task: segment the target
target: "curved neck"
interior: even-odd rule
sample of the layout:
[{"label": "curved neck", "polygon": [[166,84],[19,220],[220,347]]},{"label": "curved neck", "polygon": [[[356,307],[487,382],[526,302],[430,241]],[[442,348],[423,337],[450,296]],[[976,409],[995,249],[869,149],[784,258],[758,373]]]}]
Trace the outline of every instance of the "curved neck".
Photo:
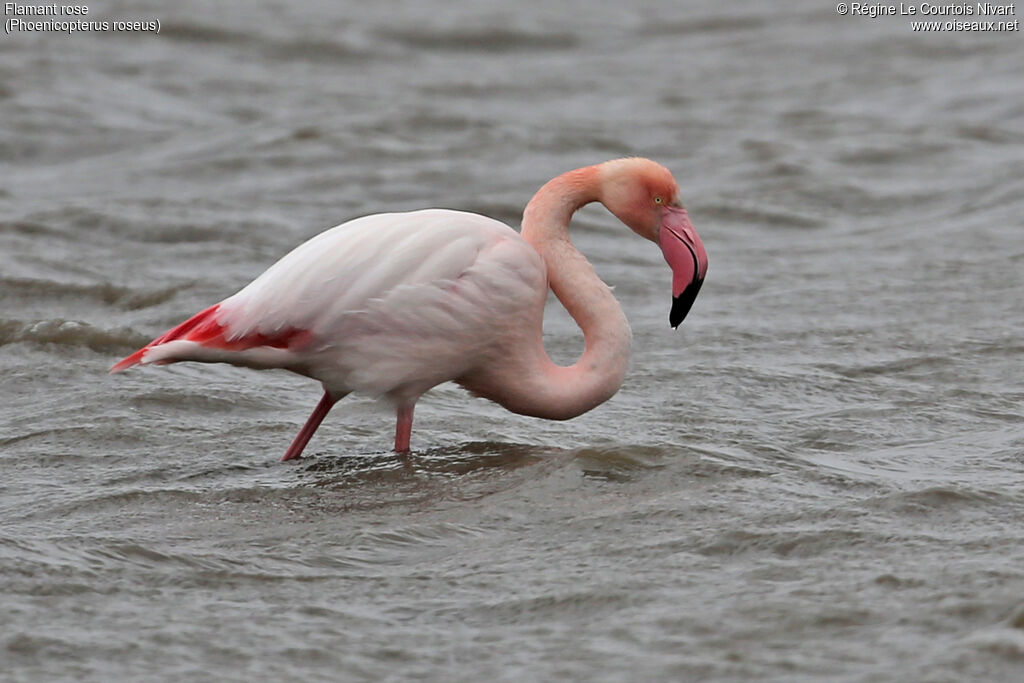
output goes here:
[{"label": "curved neck", "polygon": [[572,244],[569,237],[569,221],[577,209],[593,201],[600,201],[600,169],[592,166],[566,173],[546,183],[530,201],[525,210],[522,227],[522,237],[537,250],[545,262],[549,284],[555,295],[580,327],[584,335],[585,350],[577,362],[567,368],[556,365],[545,352],[542,339],[537,338],[530,387],[532,394],[529,409],[516,411],[542,417],[567,419],[586,412],[614,395],[621,385],[628,367],[632,334],[624,313],[608,286],[598,277],[590,263]]}]

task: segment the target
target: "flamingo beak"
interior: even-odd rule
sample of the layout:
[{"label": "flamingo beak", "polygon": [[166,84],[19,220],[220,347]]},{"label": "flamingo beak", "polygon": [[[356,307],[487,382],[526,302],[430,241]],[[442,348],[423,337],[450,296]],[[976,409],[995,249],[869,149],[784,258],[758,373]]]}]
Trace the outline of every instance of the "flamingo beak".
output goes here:
[{"label": "flamingo beak", "polygon": [[676,329],[682,322],[690,310],[698,294],[707,272],[708,260],[703,243],[690,221],[686,209],[679,207],[664,207],[658,240],[665,259],[673,273],[672,291],[673,303],[669,317],[670,325]]}]

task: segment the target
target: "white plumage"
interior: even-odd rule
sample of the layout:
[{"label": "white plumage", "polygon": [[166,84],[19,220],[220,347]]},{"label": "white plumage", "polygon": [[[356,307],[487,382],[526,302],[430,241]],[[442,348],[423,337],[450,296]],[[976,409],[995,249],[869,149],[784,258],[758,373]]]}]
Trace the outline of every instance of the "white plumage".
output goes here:
[{"label": "white plumage", "polygon": [[[364,216],[327,230],[295,248],[247,286],[218,304],[215,317],[228,344],[223,348],[200,338],[171,339],[149,346],[141,363],[193,360],[211,362],[221,361],[258,368],[285,367],[321,380],[329,393],[340,396],[353,391],[397,399],[415,398],[436,384],[457,377],[480,362],[483,355],[495,353],[494,332],[526,309],[535,310],[537,298],[546,294],[546,275],[541,257],[514,230],[493,219],[465,212],[435,209]],[[279,339],[293,331],[309,332],[284,348],[261,344],[245,348],[247,339]]]}]

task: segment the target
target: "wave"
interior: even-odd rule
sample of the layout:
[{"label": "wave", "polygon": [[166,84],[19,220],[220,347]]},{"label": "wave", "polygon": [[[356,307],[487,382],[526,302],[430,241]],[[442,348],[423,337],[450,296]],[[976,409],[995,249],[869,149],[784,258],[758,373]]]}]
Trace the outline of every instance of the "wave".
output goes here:
[{"label": "wave", "polygon": [[[54,229],[37,222],[24,220],[16,220],[14,221],[0,221],[0,233],[16,233],[37,236],[41,235],[54,236],[62,234]],[[6,194],[0,191],[0,196]]]},{"label": "wave", "polygon": [[389,30],[378,32],[380,36],[409,48],[444,51],[487,52],[486,53],[546,50],[561,50],[575,48],[578,44],[577,36],[569,33],[532,33],[523,31],[499,28],[462,29],[458,30],[429,30],[418,28],[414,30]]},{"label": "wave", "polygon": [[0,346],[19,343],[25,343],[38,345],[53,344],[87,348],[97,352],[123,352],[138,348],[147,343],[151,338],[127,328],[103,329],[84,322],[57,318],[37,321],[0,320]]},{"label": "wave", "polygon": [[335,63],[370,57],[372,53],[336,41],[303,39],[297,40],[280,40],[256,33],[229,30],[216,26],[203,25],[191,22],[168,21],[161,30],[161,39],[207,45],[222,45],[226,47],[257,47],[266,57],[282,60],[301,60],[305,61]]},{"label": "wave", "polygon": [[0,297],[14,297],[23,300],[27,298],[54,299],[80,298],[94,300],[126,310],[136,310],[161,304],[173,298],[178,290],[177,286],[151,290],[137,290],[129,287],[115,285],[111,283],[79,284],[29,278],[0,278]]},{"label": "wave", "polygon": [[690,19],[678,22],[655,22],[643,25],[639,31],[640,35],[664,35],[675,36],[701,34],[727,33],[752,30],[761,28],[767,23],[764,19],[748,16],[714,16],[702,18]]},{"label": "wave", "polygon": [[775,227],[785,227],[810,229],[825,227],[825,222],[815,217],[790,211],[742,205],[733,203],[710,204],[695,205],[694,209],[710,220],[728,222],[758,224]]},{"label": "wave", "polygon": [[897,513],[902,517],[940,513],[959,515],[969,509],[991,507],[995,509],[1004,509],[1015,502],[1014,496],[997,491],[953,485],[938,485],[915,490],[902,491],[865,501],[865,506],[873,510],[885,510]]}]

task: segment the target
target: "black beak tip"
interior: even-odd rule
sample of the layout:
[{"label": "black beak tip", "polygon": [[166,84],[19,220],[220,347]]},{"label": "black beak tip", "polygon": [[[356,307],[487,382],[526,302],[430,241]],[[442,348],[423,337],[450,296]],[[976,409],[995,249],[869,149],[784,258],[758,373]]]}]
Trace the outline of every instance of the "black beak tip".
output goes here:
[{"label": "black beak tip", "polygon": [[676,329],[681,324],[692,307],[699,292],[703,281],[697,280],[681,292],[679,296],[673,298],[673,302],[669,317],[671,328]]},{"label": "black beak tip", "polygon": [[670,326],[675,330],[682,323],[688,311],[689,306],[682,306],[682,297],[673,297],[673,304],[669,316]]}]

